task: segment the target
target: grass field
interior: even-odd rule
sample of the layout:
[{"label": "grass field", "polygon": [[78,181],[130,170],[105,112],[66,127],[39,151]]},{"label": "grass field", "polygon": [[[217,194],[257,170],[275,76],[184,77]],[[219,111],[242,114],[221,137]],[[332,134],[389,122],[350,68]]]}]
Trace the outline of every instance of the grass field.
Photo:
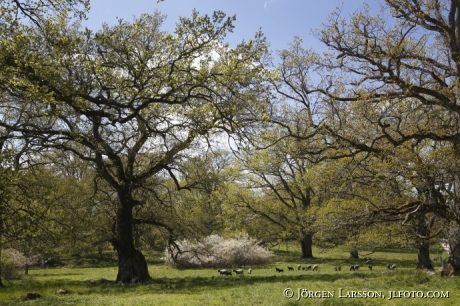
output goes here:
[{"label": "grass field", "polygon": [[[433,276],[414,269],[416,262],[416,254],[412,252],[377,252],[369,255],[373,261],[373,270],[369,271],[364,261],[360,259],[349,259],[347,252],[331,251],[322,253],[316,252],[317,256],[314,260],[297,260],[298,252],[292,248],[288,251],[277,251],[278,257],[274,263],[265,267],[253,267],[253,273],[236,276],[220,276],[216,269],[177,270],[154,261],[148,268],[153,280],[147,284],[125,284],[105,283],[91,284],[89,280],[116,279],[116,267],[104,267],[37,269],[30,270],[28,275],[19,280],[5,282],[6,288],[0,288],[0,305],[170,305],[365,305],[460,305],[460,278],[442,277],[438,274]],[[319,264],[319,271],[296,271],[297,264]],[[19,300],[29,291],[38,292],[43,298],[25,302]],[[442,291],[447,297],[442,298],[402,297],[406,295],[437,294]],[[386,270],[386,263],[398,264],[397,270]],[[349,271],[350,264],[358,264],[362,267],[357,271]],[[54,292],[60,289],[65,289],[70,292],[66,295],[59,295]],[[284,292],[289,293],[288,288],[292,290],[293,298],[284,297]],[[342,272],[333,271],[336,265],[342,265]],[[275,273],[275,267],[284,268],[284,273]],[[294,271],[287,271],[288,264],[295,267]],[[390,290],[392,295],[401,295],[401,298],[390,298]],[[357,295],[372,295],[377,297],[357,297]],[[435,263],[436,270],[440,270],[440,265]],[[363,251],[360,256],[369,254]]]}]

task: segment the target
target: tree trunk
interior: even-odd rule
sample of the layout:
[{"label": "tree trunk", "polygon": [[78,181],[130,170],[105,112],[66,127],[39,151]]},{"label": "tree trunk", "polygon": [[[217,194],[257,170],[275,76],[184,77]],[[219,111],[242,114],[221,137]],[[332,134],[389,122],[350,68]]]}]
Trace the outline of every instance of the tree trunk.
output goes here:
[{"label": "tree trunk", "polygon": [[133,201],[129,195],[124,197],[120,197],[121,201],[120,205],[117,211],[115,233],[112,243],[117,251],[118,259],[118,272],[116,280],[118,282],[126,283],[139,282],[145,282],[151,280],[145,258],[141,252],[135,248],[134,244],[133,227]]},{"label": "tree trunk", "polygon": [[450,275],[448,276],[456,275],[460,275],[460,224],[455,223],[450,226],[448,233],[448,239],[450,251],[447,266],[447,268],[443,271],[444,275]]},{"label": "tree trunk", "polygon": [[429,243],[424,243],[418,247],[418,260],[417,269],[422,269],[427,268],[428,270],[432,270],[434,269],[430,258]]},{"label": "tree trunk", "polygon": [[3,228],[3,209],[0,205],[0,287],[4,287],[4,285],[2,281],[2,252],[3,244],[2,246]]},{"label": "tree trunk", "polygon": [[[1,227],[0,230],[0,287],[4,287],[4,285],[2,281],[2,252],[1,254],[2,248],[2,244],[1,239],[2,241],[1,231]],[[1,214],[0,217],[1,219]]]},{"label": "tree trunk", "polygon": [[355,259],[359,258],[358,250],[356,249],[352,249],[349,251],[350,255],[349,258],[353,258]]},{"label": "tree trunk", "polygon": [[302,251],[301,258],[308,258],[312,259],[313,258],[312,249],[312,235],[303,235],[300,241],[301,249]]},{"label": "tree trunk", "polygon": [[[417,269],[421,269],[426,268],[429,270],[433,270],[432,263],[430,258],[429,243],[426,239],[419,239],[418,254],[418,258]],[[432,223],[427,219],[425,215],[423,215],[418,218],[416,225],[416,233],[421,237],[429,237],[431,229]]]}]

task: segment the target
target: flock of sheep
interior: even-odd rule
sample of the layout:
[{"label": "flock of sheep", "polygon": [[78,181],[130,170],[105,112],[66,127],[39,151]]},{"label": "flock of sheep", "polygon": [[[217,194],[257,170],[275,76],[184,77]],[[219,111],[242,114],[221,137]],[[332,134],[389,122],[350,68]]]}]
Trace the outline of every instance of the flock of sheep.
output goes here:
[{"label": "flock of sheep", "polygon": [[[318,264],[316,264],[312,266],[311,265],[303,266],[299,264],[297,267],[297,270],[304,270],[309,271],[307,270],[317,271],[319,267],[318,268]],[[222,275],[232,275],[232,270],[225,269],[218,270],[221,276]],[[369,258],[365,257],[362,259],[366,260],[366,264],[368,264],[368,270],[372,270],[373,266],[372,265],[372,260]],[[387,264],[386,267],[388,270],[392,270],[396,269],[397,265],[395,264]],[[350,271],[355,271],[359,269],[361,267],[358,265],[351,265],[350,267]],[[235,274],[240,275],[244,274],[244,270],[242,269],[234,269]],[[281,268],[275,267],[275,271],[279,273],[283,272],[285,271]],[[335,266],[334,269],[336,271],[341,271],[341,266]],[[289,271],[293,271],[294,267],[290,266],[286,266]],[[248,270],[248,274],[252,274],[252,270],[250,267]]]},{"label": "flock of sheep", "polygon": [[[217,271],[221,274],[219,275],[224,275],[229,276],[227,275],[232,275],[232,270],[224,269],[219,270]],[[242,269],[234,269],[233,271],[237,274],[244,274],[244,270]],[[253,269],[249,268],[248,271],[249,274],[251,274]]]}]

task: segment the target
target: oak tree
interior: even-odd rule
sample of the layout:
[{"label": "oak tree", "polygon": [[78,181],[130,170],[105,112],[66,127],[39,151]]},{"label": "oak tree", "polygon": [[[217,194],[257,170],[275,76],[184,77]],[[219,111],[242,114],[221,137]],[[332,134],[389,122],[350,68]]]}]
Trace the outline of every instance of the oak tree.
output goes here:
[{"label": "oak tree", "polygon": [[[349,147],[352,154],[363,152],[383,156],[397,154],[396,148],[405,145],[420,150],[429,150],[436,152],[438,146],[448,147],[454,156],[458,156],[460,133],[459,127],[460,37],[460,0],[386,0],[379,15],[372,15],[367,5],[347,19],[343,18],[339,8],[331,14],[324,28],[316,32],[318,38],[333,51],[323,57],[317,66],[323,77],[323,82],[314,88],[313,92],[322,94],[325,110],[329,119],[323,127],[336,147]],[[445,223],[444,234],[448,238],[451,251],[449,261],[451,273],[460,272],[460,227],[458,211],[458,172],[454,170],[448,182],[441,183],[433,181],[427,185],[426,197],[411,200],[400,206],[392,212],[405,215],[403,224],[429,214],[434,214]],[[458,168],[455,161],[453,169]]]},{"label": "oak tree", "polygon": [[[181,18],[173,34],[160,31],[164,16],[157,12],[153,14],[144,14],[130,22],[120,20],[114,27],[104,24],[101,30],[95,33],[63,18],[47,19],[36,28],[20,23],[5,33],[0,44],[0,83],[3,115],[25,106],[20,125],[14,126],[14,131],[39,138],[35,145],[43,150],[61,150],[93,164],[99,174],[112,189],[117,198],[116,215],[111,242],[117,251],[119,263],[117,281],[126,282],[144,282],[150,279],[145,258],[135,246],[133,237],[134,209],[145,204],[139,195],[139,190],[147,187],[155,176],[170,176],[180,189],[173,165],[186,159],[190,152],[199,150],[205,141],[210,141],[220,132],[242,135],[250,130],[264,114],[267,104],[265,82],[269,76],[262,63],[268,47],[262,34],[257,33],[255,39],[245,41],[233,48],[224,43],[225,34],[232,31],[234,17],[227,18],[223,12],[216,12],[211,16],[201,16],[194,11],[191,18]],[[12,121],[2,115],[0,125],[6,128],[13,127]],[[155,224],[154,218],[135,222]]]}]

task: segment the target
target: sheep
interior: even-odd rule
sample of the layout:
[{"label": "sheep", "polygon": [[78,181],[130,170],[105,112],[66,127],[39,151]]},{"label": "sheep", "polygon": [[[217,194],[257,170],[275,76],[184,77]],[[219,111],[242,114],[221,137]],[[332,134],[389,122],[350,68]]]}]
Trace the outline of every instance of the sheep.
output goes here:
[{"label": "sheep", "polygon": [[300,264],[297,266],[297,270],[300,270],[301,269],[301,265]]},{"label": "sheep", "polygon": [[368,265],[369,270],[372,270],[373,266],[372,268],[372,265]]},{"label": "sheep", "polygon": [[284,270],[280,268],[275,267],[277,268],[275,268],[276,272],[280,273],[285,271]]},{"label": "sheep", "polygon": [[218,270],[218,273],[219,271],[220,275],[224,275],[229,276],[227,275],[232,275],[232,271],[231,270],[227,270],[223,269],[222,270]]},{"label": "sheep", "polygon": [[307,265],[306,268],[306,270],[310,270],[311,269],[311,265]]},{"label": "sheep", "polygon": [[293,267],[289,266],[287,266],[287,267],[289,271],[293,271],[294,270]]},{"label": "sheep", "polygon": [[243,275],[241,274],[245,274],[244,273],[243,269],[234,270],[236,269],[232,270],[237,274],[239,275],[239,274]]},{"label": "sheep", "polygon": [[392,270],[396,269],[397,265],[395,264],[394,263],[391,267]]},{"label": "sheep", "polygon": [[318,264],[315,264],[312,269],[313,271],[318,270]]},{"label": "sheep", "polygon": [[369,258],[366,262],[366,264],[371,264],[372,262],[371,258],[370,260]]},{"label": "sheep", "polygon": [[388,270],[392,268],[391,267],[390,264],[386,264],[386,267]]},{"label": "sheep", "polygon": [[252,272],[252,268],[249,268],[248,270],[248,274],[251,274]]},{"label": "sheep", "polygon": [[302,270],[306,270],[306,267],[302,267]]},{"label": "sheep", "polygon": [[359,265],[354,265],[350,266],[350,271],[354,271],[359,269]]},{"label": "sheep", "polygon": [[361,258],[364,260],[368,260],[368,257],[364,256]]}]

